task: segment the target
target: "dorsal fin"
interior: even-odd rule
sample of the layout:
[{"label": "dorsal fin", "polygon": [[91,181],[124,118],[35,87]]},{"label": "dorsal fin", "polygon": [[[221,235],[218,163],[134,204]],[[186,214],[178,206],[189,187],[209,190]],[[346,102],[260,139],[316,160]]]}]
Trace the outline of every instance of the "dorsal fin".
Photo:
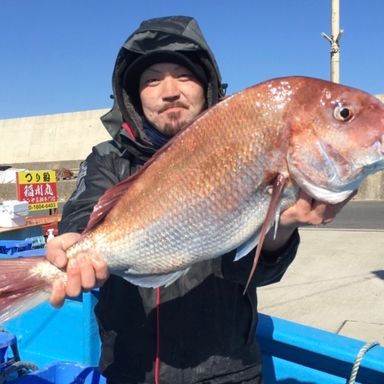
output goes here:
[{"label": "dorsal fin", "polygon": [[99,199],[97,203],[94,207],[93,211],[91,215],[86,228],[83,233],[87,233],[98,224],[100,223],[130,186],[134,175],[130,177],[113,186],[106,190],[102,196]]},{"label": "dorsal fin", "polygon": [[245,294],[246,290],[247,290],[253,275],[256,269],[266,235],[272,224],[275,218],[275,215],[279,207],[280,200],[286,183],[287,177],[280,173],[276,178],[273,186],[271,199],[268,208],[263,224],[260,231],[258,243],[252,267],[243,293]]}]

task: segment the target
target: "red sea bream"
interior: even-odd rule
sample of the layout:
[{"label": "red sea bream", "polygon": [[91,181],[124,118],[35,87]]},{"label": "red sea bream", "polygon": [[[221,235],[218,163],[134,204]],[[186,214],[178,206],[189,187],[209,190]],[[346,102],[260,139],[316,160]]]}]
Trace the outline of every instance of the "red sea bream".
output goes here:
[{"label": "red sea bream", "polygon": [[[340,202],[352,194],[366,176],[384,168],[384,105],[375,97],[356,89],[317,79],[302,77],[277,78],[256,85],[227,98],[201,115],[174,138],[135,175],[107,191],[96,206],[86,230],[79,241],[67,251],[68,258],[74,258],[81,249],[99,253],[107,262],[111,273],[122,276],[134,284],[149,287],[156,287],[169,284],[188,270],[189,266],[202,260],[216,257],[237,248],[237,258],[242,257],[263,238],[261,227],[264,222],[264,232],[271,227],[277,208],[283,210],[294,203],[300,187],[315,199],[333,203]],[[4,321],[48,297],[52,281],[59,278],[65,279],[65,274],[44,259],[0,260],[0,322]],[[35,300],[38,291],[41,295]]]}]

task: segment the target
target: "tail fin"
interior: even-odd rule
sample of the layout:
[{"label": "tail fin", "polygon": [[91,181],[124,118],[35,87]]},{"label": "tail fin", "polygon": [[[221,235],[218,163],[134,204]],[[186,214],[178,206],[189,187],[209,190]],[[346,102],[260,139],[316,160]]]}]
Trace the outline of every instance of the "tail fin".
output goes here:
[{"label": "tail fin", "polygon": [[5,322],[40,304],[48,298],[50,294],[49,292],[52,284],[51,273],[43,274],[47,267],[52,268],[56,268],[43,257],[29,257],[24,258],[0,259],[0,324]]}]

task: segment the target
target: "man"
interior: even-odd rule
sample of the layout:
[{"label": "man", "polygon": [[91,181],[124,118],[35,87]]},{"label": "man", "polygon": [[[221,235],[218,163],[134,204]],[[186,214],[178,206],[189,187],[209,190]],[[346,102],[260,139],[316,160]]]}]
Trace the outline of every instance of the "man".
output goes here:
[{"label": "man", "polygon": [[56,285],[51,296],[52,305],[61,306],[65,296],[77,296],[81,290],[100,286],[100,298],[95,310],[99,324],[102,343],[100,368],[110,384],[153,383],[262,383],[260,352],[255,339],[255,327],[257,323],[257,309],[256,286],[278,281],[294,258],[299,241],[297,229],[299,225],[324,223],[331,220],[343,205],[331,206],[313,201],[303,193],[296,204],[282,215],[276,241],[268,235],[256,274],[246,295],[242,294],[253,260],[254,251],[238,262],[233,262],[235,251],[218,258],[193,265],[188,273],[169,286],[155,290],[137,287],[114,275],[109,276],[105,263],[96,255],[85,255],[67,263],[64,250],[78,239],[79,233],[85,228],[94,205],[105,190],[135,172],[165,143],[206,108],[216,104],[224,94],[219,71],[214,58],[195,20],[188,17],[167,17],[145,21],[128,39],[118,55],[113,75],[114,105],[112,110],[101,119],[112,137],[111,141],[97,145],[81,166],[77,188],[64,208],[60,230],[64,234],[53,239],[47,246],[48,258],[60,267],[67,267],[68,283],[64,286]]}]

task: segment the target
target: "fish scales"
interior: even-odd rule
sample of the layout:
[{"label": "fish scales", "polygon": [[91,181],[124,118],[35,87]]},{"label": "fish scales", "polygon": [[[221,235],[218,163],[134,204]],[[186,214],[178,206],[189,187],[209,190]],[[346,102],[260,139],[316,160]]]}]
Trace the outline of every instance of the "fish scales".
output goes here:
[{"label": "fish scales", "polygon": [[[209,111],[186,130],[141,174],[140,183],[144,189],[136,196],[135,204],[130,204],[132,196],[123,197],[114,210],[119,213],[123,210],[118,205],[124,206],[125,225],[115,218],[112,211],[109,219],[93,232],[95,243],[93,248],[98,251],[101,243],[100,253],[104,255],[112,249],[114,254],[122,254],[125,260],[129,258],[135,271],[145,273],[161,273],[183,268],[199,260],[222,254],[238,246],[254,233],[264,217],[260,214],[265,213],[266,201],[255,193],[263,179],[260,170],[264,169],[267,159],[261,153],[268,153],[271,142],[279,140],[273,137],[270,126],[260,126],[258,130],[254,129],[256,110],[252,89],[243,99],[229,98],[223,102],[223,108]],[[98,237],[99,233],[104,233],[104,228],[117,234],[113,244],[108,241],[108,249],[103,248],[104,236]],[[283,159],[281,155],[278,163],[280,170]],[[116,269],[112,263],[111,270]]]}]

